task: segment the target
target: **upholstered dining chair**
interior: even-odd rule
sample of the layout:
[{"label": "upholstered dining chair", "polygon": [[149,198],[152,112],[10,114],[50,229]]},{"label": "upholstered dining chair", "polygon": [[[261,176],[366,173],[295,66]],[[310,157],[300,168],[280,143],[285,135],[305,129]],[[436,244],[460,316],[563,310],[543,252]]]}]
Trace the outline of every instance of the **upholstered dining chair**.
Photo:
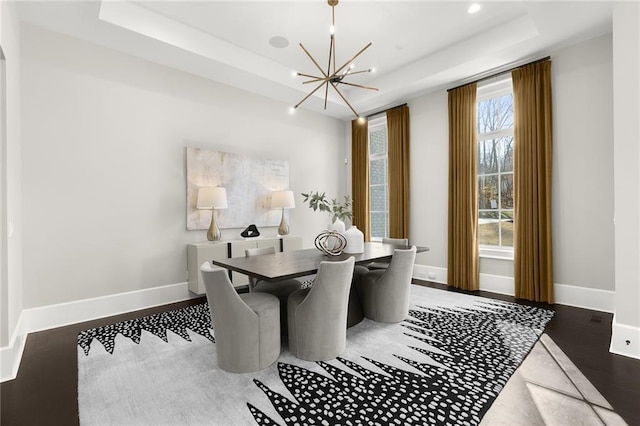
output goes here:
[{"label": "upholstered dining chair", "polygon": [[[388,238],[384,237],[381,242],[384,244],[392,244],[397,245],[408,246],[408,238],[401,239],[393,238]],[[379,261],[381,262],[372,262],[366,265],[369,270],[382,269],[387,269],[389,265],[389,262],[385,262]]]},{"label": "upholstered dining chair", "polygon": [[359,282],[358,292],[360,296],[365,317],[378,322],[394,323],[402,321],[408,316],[410,287],[417,248],[413,246],[409,249],[395,249],[388,268],[370,271],[364,274]]},{"label": "upholstered dining chair", "polygon": [[[287,301],[289,294],[302,288],[302,283],[295,279],[291,279],[273,282],[258,280],[254,277],[249,277],[249,282],[250,292],[256,292],[272,294],[280,299],[281,327],[281,334],[286,335],[288,330],[287,325]],[[260,255],[275,254],[277,250],[272,246],[269,247],[255,248],[245,250],[245,256],[247,257]]]},{"label": "upholstered dining chair", "polygon": [[281,347],[280,328],[280,309],[278,297],[265,293],[252,293],[238,294],[229,279],[227,269],[212,267],[209,262],[204,262],[200,268],[212,317],[218,366],[223,370],[234,373],[245,373],[257,371],[266,368],[278,359]]},{"label": "upholstered dining chair", "polygon": [[288,305],[289,351],[298,358],[311,361],[331,360],[341,354],[346,348],[347,313],[350,288],[353,274],[355,262],[353,256],[343,261],[321,261],[313,287],[296,291],[289,296]]}]

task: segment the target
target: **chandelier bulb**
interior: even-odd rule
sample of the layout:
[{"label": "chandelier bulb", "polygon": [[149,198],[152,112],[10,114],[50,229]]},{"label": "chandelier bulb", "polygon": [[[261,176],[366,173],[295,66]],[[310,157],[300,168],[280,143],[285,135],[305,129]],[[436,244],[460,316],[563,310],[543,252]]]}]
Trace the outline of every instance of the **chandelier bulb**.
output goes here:
[{"label": "chandelier bulb", "polygon": [[335,33],[335,27],[336,26],[332,25],[330,27],[330,34],[333,36]]}]

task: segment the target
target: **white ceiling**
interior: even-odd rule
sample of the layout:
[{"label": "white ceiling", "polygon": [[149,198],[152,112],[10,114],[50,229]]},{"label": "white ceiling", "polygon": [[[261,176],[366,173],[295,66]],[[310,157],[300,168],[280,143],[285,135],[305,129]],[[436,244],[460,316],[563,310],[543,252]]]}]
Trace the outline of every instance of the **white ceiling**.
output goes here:
[{"label": "white ceiling", "polygon": [[[482,9],[474,14],[466,13],[471,1],[382,1],[342,0],[335,9],[336,29],[336,53],[338,65],[347,61],[368,43],[373,45],[356,60],[356,70],[375,67],[376,73],[351,76],[349,81],[379,88],[378,92],[355,88],[342,89],[350,103],[362,115],[391,106],[432,90],[451,87],[548,55],[561,47],[611,31],[612,2],[606,1],[530,1],[480,2]],[[270,1],[112,1],[27,1],[18,3],[18,11],[23,21],[246,90],[293,105],[300,101],[315,85],[302,83],[305,78],[292,76],[293,71],[317,75],[316,68],[297,43],[301,43],[324,68],[328,60],[331,9],[324,0]],[[336,93],[329,92],[327,110],[323,109],[324,90],[320,90],[299,107],[321,112],[340,119],[352,119],[353,115]],[[274,48],[270,43],[271,37],[282,37],[290,42],[286,48]]]}]

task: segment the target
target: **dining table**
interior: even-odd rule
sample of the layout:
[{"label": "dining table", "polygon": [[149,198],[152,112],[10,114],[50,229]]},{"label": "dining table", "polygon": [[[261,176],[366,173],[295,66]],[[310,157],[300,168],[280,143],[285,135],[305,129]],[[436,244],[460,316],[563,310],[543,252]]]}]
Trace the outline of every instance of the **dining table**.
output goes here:
[{"label": "dining table", "polygon": [[[362,253],[342,253],[338,255],[329,255],[315,248],[285,251],[267,255],[218,259],[212,259],[212,264],[243,274],[254,277],[259,280],[277,281],[306,276],[316,274],[322,261],[343,261],[350,257],[354,257],[356,265],[365,265],[371,262],[389,260],[396,249],[408,249],[412,246],[388,244],[377,242],[366,242]],[[416,246],[417,253],[427,252],[430,248],[422,246]]]}]

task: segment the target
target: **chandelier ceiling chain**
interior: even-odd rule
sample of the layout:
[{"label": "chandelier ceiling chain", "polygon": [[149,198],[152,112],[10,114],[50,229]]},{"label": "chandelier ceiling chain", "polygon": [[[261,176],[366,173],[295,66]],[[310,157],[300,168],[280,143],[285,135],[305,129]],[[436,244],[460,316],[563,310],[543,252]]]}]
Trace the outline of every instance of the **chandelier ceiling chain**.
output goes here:
[{"label": "chandelier ceiling chain", "polygon": [[296,109],[311,96],[324,86],[325,90],[324,99],[324,108],[326,111],[329,87],[332,87],[350,109],[357,118],[361,118],[337,86],[342,84],[354,87],[377,91],[377,88],[366,86],[345,81],[348,76],[359,74],[373,72],[372,67],[366,70],[354,71],[354,65],[353,61],[373,44],[369,43],[351,58],[341,66],[337,68],[335,52],[336,50],[335,27],[335,7],[340,0],[327,0],[332,9],[332,25],[330,31],[330,40],[328,66],[327,64],[326,72],[303,45],[299,43],[300,46],[316,67],[320,71],[321,75],[316,75],[297,72],[295,75],[310,78],[302,84],[319,83],[316,87],[292,108]]}]

